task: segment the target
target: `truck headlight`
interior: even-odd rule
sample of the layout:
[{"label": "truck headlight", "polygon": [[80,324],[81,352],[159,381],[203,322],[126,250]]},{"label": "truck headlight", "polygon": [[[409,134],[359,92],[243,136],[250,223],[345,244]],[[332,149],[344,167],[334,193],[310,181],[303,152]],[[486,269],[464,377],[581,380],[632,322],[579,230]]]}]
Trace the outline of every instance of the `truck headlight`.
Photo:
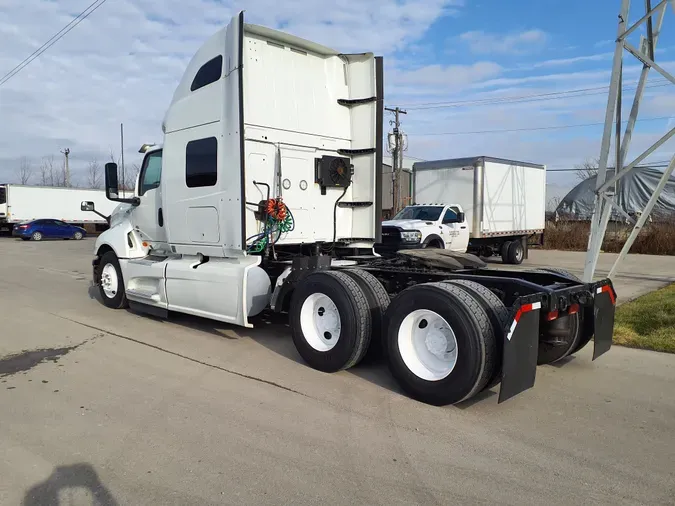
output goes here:
[{"label": "truck headlight", "polygon": [[422,235],[420,231],[414,230],[416,231],[401,231],[401,238],[403,242],[410,243],[417,243],[421,241],[421,239]]}]

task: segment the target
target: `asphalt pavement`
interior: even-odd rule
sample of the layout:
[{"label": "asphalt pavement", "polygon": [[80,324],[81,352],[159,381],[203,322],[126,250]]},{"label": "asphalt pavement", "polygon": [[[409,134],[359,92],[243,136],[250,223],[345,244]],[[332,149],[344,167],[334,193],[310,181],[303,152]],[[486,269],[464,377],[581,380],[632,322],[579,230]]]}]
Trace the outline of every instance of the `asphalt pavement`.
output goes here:
[{"label": "asphalt pavement", "polygon": [[[0,238],[0,305],[3,315],[0,340],[0,505],[92,504],[235,505],[324,504],[402,505],[425,504],[612,504],[675,504],[675,356],[615,347],[595,362],[591,361],[592,345],[560,366],[538,367],[536,387],[498,406],[495,388],[460,406],[438,408],[415,402],[400,392],[383,364],[364,365],[336,374],[324,374],[305,366],[296,352],[282,317],[266,315],[256,320],[256,329],[246,329],[175,314],[167,321],[103,307],[90,287],[93,240],[24,242]],[[673,271],[671,259],[650,257],[654,270],[636,270],[630,274],[653,279]],[[527,265],[539,264],[551,252],[535,252]],[[575,254],[555,253],[558,262],[575,263]],[[626,295],[634,281],[626,281]]]}]

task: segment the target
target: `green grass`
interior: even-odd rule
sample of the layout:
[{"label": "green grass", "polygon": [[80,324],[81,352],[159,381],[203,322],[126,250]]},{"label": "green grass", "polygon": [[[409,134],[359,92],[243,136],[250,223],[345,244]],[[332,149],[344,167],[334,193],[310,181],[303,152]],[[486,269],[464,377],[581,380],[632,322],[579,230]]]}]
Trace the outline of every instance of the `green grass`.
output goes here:
[{"label": "green grass", "polygon": [[614,340],[615,344],[636,348],[646,349],[664,352],[675,353],[675,283],[664,288],[648,294],[621,305],[617,308],[615,317]]}]

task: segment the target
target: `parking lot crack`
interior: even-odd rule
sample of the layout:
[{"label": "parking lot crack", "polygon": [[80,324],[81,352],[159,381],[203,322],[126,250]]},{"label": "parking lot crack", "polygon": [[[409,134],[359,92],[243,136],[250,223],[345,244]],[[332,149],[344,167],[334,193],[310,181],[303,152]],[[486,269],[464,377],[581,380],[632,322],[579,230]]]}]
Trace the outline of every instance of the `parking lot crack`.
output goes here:
[{"label": "parking lot crack", "polygon": [[53,313],[48,313],[53,316],[82,326],[91,329],[122,339],[144,346],[202,365],[214,369],[230,374],[247,379],[272,386],[305,397],[312,398],[306,394],[275,382],[229,369],[213,364],[176,352],[127,336],[120,334],[64,316]]}]

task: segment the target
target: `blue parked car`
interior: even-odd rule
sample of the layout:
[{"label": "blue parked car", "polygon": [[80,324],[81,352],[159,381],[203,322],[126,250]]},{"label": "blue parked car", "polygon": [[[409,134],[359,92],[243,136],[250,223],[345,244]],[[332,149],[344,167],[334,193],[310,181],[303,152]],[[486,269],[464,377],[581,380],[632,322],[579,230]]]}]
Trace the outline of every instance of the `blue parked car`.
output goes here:
[{"label": "blue parked car", "polygon": [[24,240],[31,240],[38,241],[51,238],[70,239],[80,240],[86,236],[86,230],[80,227],[68,224],[62,221],[53,219],[39,219],[17,225],[13,228],[13,236],[19,237]]}]

